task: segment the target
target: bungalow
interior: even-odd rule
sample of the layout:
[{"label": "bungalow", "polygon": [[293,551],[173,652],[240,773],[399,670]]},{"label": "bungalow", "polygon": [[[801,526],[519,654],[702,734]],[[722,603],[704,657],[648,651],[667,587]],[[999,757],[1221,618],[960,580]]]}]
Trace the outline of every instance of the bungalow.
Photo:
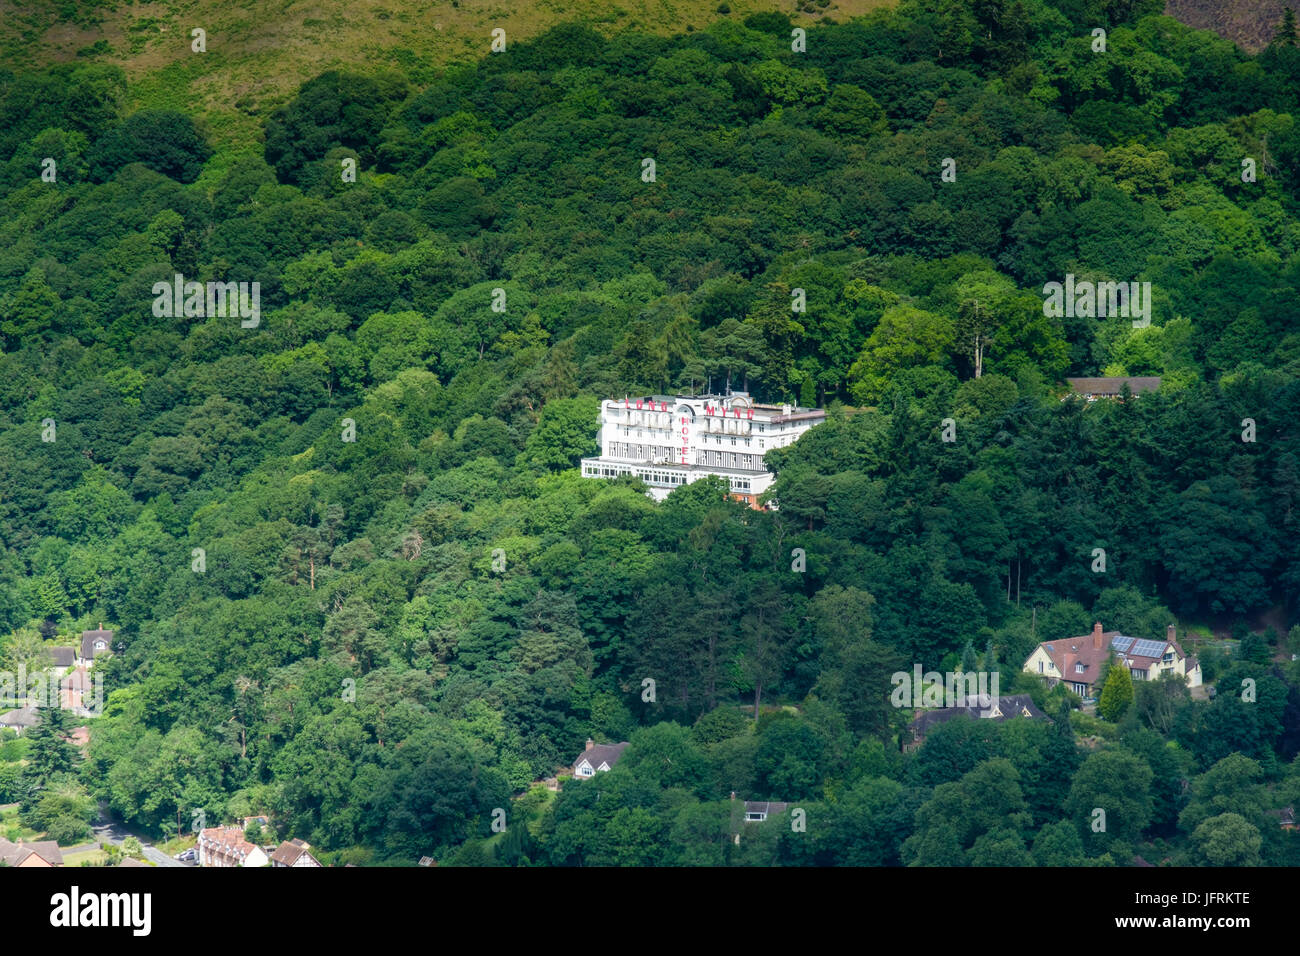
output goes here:
[{"label": "bungalow", "polygon": [[63,858],[56,841],[36,841],[24,843],[21,839],[16,844],[0,837],[0,857],[9,867],[56,867],[63,866]]},{"label": "bungalow", "polygon": [[24,731],[36,725],[39,719],[36,707],[31,704],[20,709],[12,711],[0,717],[0,728],[11,729],[21,736]]},{"label": "bungalow", "polygon": [[82,631],[79,658],[78,663],[85,665],[92,663],[96,657],[112,653],[112,640],[114,632],[103,628],[104,624],[100,623],[99,629]]},{"label": "bungalow", "polygon": [[1022,670],[1044,677],[1051,686],[1064,680],[1072,691],[1086,698],[1099,696],[1102,688],[1097,683],[1101,665],[1113,652],[1118,662],[1129,669],[1133,680],[1155,680],[1165,673],[1172,673],[1185,679],[1189,687],[1201,686],[1202,677],[1199,662],[1194,658],[1188,658],[1175,638],[1175,625],[1169,624],[1165,641],[1132,638],[1117,631],[1105,632],[1099,621],[1094,627],[1092,634],[1041,643],[1025,661]]},{"label": "bungalow", "polygon": [[308,852],[311,845],[299,839],[283,841],[271,855],[270,859],[272,867],[319,867],[322,865]]},{"label": "bungalow", "polygon": [[910,751],[920,746],[929,732],[940,724],[962,715],[977,719],[990,719],[1001,721],[1013,718],[1048,719],[1044,713],[1036,706],[1029,694],[1004,696],[989,700],[982,706],[979,697],[970,697],[962,705],[935,709],[917,713],[909,726],[910,739],[904,743],[903,751]]},{"label": "bungalow", "polygon": [[242,829],[236,826],[206,828],[201,831],[197,842],[198,854],[198,862],[201,867],[260,867],[268,865],[268,857],[262,849],[246,840]]},{"label": "bungalow", "polygon": [[594,739],[588,738],[584,752],[573,763],[573,777],[591,777],[596,773],[610,770],[619,760],[629,742],[622,742],[615,744],[595,744]]},{"label": "bungalow", "polygon": [[1156,390],[1160,387],[1161,378],[1156,376],[1144,377],[1109,377],[1067,378],[1066,381],[1074,394],[1084,397],[1089,403],[1099,398],[1119,398],[1126,383],[1132,396]]}]

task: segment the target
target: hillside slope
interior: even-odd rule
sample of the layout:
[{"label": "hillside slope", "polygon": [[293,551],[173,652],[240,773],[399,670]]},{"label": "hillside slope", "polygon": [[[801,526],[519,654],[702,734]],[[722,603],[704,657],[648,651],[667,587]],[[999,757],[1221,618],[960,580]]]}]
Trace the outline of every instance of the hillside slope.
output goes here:
[{"label": "hillside slope", "polygon": [[1205,0],[1168,0],[1165,10],[1167,14],[1194,28],[1212,30],[1251,52],[1257,52],[1267,45],[1283,17],[1284,8],[1289,5],[1294,8],[1300,5],[1292,0]]},{"label": "hillside slope", "polygon": [[[892,4],[894,0],[786,0],[777,4],[757,0],[647,0],[542,0],[522,5],[501,0],[448,0],[420,5],[391,0],[288,0],[275,4],[260,0],[171,0],[167,2],[106,4],[79,0],[0,1],[0,67],[15,70],[80,59],[121,65],[128,75],[137,106],[162,106],[204,113],[216,137],[231,141],[258,135],[256,119],[285,101],[304,81],[340,64],[354,70],[395,68],[418,81],[445,64],[474,61],[488,51],[492,29],[505,28],[508,41],[530,38],[565,20],[579,20],[609,35],[629,28],[668,35],[699,29],[722,17],[740,20],[753,12],[781,9],[805,26],[829,17],[840,22]],[[191,30],[206,30],[206,54],[191,51]]]}]

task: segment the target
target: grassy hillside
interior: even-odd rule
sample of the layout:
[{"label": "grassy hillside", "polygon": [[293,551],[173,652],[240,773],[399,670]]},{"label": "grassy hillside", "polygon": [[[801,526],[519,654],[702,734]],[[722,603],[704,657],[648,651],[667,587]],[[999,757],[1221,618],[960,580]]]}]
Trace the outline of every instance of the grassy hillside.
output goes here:
[{"label": "grassy hillside", "polygon": [[1294,0],[1207,0],[1167,0],[1166,13],[1195,28],[1212,30],[1251,52],[1258,52],[1267,44],[1281,21],[1285,6],[1298,7]]},{"label": "grassy hillside", "polygon": [[[302,82],[338,64],[354,69],[396,68],[418,82],[445,64],[472,62],[488,51],[492,29],[505,28],[508,41],[529,38],[564,20],[578,19],[609,35],[629,28],[668,35],[699,29],[724,16],[739,20],[759,10],[781,9],[805,26],[828,17],[839,22],[893,4],[893,0],[616,0],[533,0],[523,5],[505,0],[453,0],[416,4],[392,0],[221,0],[172,0],[150,3],[74,0],[0,0],[0,66],[17,69],[80,59],[117,64],[127,70],[136,106],[162,106],[204,113],[215,137],[229,141],[259,135],[257,119],[288,99]],[[191,31],[197,26],[207,31],[207,53],[191,51]]]}]

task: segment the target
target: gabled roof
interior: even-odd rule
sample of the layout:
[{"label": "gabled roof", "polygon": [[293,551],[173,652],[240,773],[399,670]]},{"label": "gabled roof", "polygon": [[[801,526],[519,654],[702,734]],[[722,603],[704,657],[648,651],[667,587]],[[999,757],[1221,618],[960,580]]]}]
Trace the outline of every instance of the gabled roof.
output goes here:
[{"label": "gabled roof", "polygon": [[225,855],[243,858],[260,848],[245,839],[241,828],[234,826],[206,828],[200,832],[199,842]]},{"label": "gabled roof", "polygon": [[283,841],[270,856],[272,863],[277,863],[283,866],[293,866],[304,854],[314,860],[309,851],[311,845],[299,839]]},{"label": "gabled roof", "polygon": [[43,841],[33,841],[22,844],[24,848],[30,849],[52,864],[59,866],[63,866],[63,857],[56,841],[47,840]]},{"label": "gabled roof", "polygon": [[[114,632],[109,629],[101,629],[82,631],[81,648],[81,658],[88,660],[103,654],[112,653],[112,640]],[[96,651],[95,644],[102,639],[104,647]]]},{"label": "gabled roof", "polygon": [[71,667],[75,662],[75,649],[71,647],[56,646],[48,649],[51,653],[55,667]]},{"label": "gabled roof", "polygon": [[628,742],[622,742],[615,744],[597,744],[579,754],[572,765],[575,771],[585,760],[596,771],[603,765],[612,768],[620,758],[624,749],[628,746]]},{"label": "gabled roof", "polygon": [[56,841],[35,841],[19,843],[13,843],[6,839],[0,837],[0,856],[9,866],[14,867],[18,866],[30,856],[34,854],[53,866],[63,866],[63,858]]},{"label": "gabled roof", "polygon": [[[1064,681],[1092,685],[1096,682],[1101,665],[1114,650],[1117,660],[1126,663],[1131,669],[1146,670],[1162,660],[1164,654],[1172,648],[1177,659],[1184,659],[1185,655],[1177,641],[1136,639],[1117,631],[1101,632],[1101,647],[1097,647],[1095,631],[1088,634],[1054,641],[1042,642],[1039,646],[1051,659]],[[1077,664],[1082,664],[1082,670],[1075,669]]]},{"label": "gabled roof", "polygon": [[744,809],[746,814],[755,813],[761,813],[767,815],[774,815],[783,813],[792,805],[787,802],[749,801],[744,801]]}]

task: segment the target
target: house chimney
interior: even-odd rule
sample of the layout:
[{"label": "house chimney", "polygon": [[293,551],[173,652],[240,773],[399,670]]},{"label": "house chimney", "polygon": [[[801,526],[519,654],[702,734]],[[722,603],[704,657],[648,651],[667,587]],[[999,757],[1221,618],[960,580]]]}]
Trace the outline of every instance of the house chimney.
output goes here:
[{"label": "house chimney", "polygon": [[1167,641],[1171,643],[1176,640],[1176,629],[1175,624],[1172,623],[1167,626]]},{"label": "house chimney", "polygon": [[1094,626],[1093,636],[1095,649],[1101,649],[1103,646],[1103,631],[1101,622],[1096,622]]},{"label": "house chimney", "polygon": [[589,737],[586,741],[585,747],[585,751],[589,751],[594,748],[595,744],[593,739]]},{"label": "house chimney", "polygon": [[104,622],[99,622],[99,630],[102,631],[104,630],[103,623]]}]

